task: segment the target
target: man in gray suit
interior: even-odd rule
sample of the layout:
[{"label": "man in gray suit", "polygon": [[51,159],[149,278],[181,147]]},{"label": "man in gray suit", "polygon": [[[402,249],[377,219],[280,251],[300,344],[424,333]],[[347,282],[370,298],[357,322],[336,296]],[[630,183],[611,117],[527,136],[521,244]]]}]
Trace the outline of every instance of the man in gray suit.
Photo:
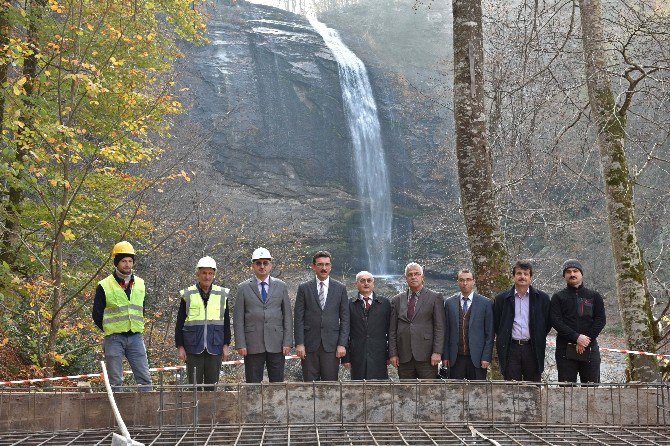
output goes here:
[{"label": "man in gray suit", "polygon": [[267,249],[260,247],[253,252],[251,266],[255,276],[238,284],[233,316],[236,351],[244,357],[246,383],[257,383],[262,381],[266,364],[270,382],[284,382],[284,356],[289,353],[293,343],[293,333],[291,305],[286,284],[282,280],[269,276],[272,269],[272,257]]},{"label": "man in gray suit", "polygon": [[444,342],[445,320],[443,296],[423,286],[424,278],[422,265],[412,262],[405,267],[405,276],[409,289],[393,297],[389,336],[389,352],[391,364],[398,368],[399,379],[434,379],[438,376],[436,366],[440,363]]},{"label": "man in gray suit", "polygon": [[319,251],[313,257],[312,268],[316,275],[316,278],[299,285],[295,303],[295,312],[294,325],[295,331],[296,353],[301,359],[304,381],[334,381],[338,380],[339,358],[345,357],[349,333],[349,304],[345,285],[329,277],[332,266],[330,253],[326,251]]},{"label": "man in gray suit", "polygon": [[493,301],[473,291],[475,283],[472,273],[466,269],[461,269],[457,274],[457,283],[461,291],[447,299],[445,306],[446,327],[443,356],[443,365],[449,368],[449,377],[453,379],[485,380],[492,356],[493,340]]}]

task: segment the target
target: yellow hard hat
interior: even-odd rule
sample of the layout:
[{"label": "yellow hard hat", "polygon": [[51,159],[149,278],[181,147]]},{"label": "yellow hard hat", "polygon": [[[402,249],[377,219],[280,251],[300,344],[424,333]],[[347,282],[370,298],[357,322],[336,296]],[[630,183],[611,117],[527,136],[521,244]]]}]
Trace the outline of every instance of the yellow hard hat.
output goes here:
[{"label": "yellow hard hat", "polygon": [[127,241],[122,241],[116,244],[115,244],[112,250],[112,257],[114,257],[119,254],[126,254],[134,256],[136,254],[134,249],[132,245]]}]

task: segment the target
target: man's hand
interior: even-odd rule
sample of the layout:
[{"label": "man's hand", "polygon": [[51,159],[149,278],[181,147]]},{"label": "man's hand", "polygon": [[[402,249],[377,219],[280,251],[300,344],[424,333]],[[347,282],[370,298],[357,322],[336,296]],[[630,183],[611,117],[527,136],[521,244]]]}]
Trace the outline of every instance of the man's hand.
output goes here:
[{"label": "man's hand", "polygon": [[488,369],[488,368],[490,364],[488,361],[484,361],[482,360],[480,364],[482,369]]},{"label": "man's hand", "polygon": [[341,364],[347,369],[350,369],[351,367],[351,363],[349,362]]},{"label": "man's hand", "polygon": [[433,353],[431,356],[431,365],[433,366],[437,366],[441,361],[441,354],[437,353]]},{"label": "man's hand", "polygon": [[346,348],[343,346],[338,345],[336,351],[336,358],[341,358],[345,356],[346,354]]},{"label": "man's hand", "polygon": [[301,344],[296,346],[296,355],[301,359],[305,359],[306,355],[306,353],[305,346]]},{"label": "man's hand", "polygon": [[178,349],[178,356],[181,361],[186,361],[187,355],[187,354],[184,347],[183,346],[179,346]]},{"label": "man's hand", "polygon": [[247,349],[245,348],[240,348],[236,350],[238,354],[240,354],[242,356],[246,356],[247,354]]},{"label": "man's hand", "polygon": [[393,356],[389,358],[390,364],[397,368],[399,364],[399,357],[397,356]]},{"label": "man's hand", "polygon": [[228,359],[229,353],[229,345],[224,345],[223,347],[223,351],[222,360],[225,361]]},{"label": "man's hand", "polygon": [[443,360],[442,361],[442,365],[445,367],[449,367],[450,365],[450,361],[447,359]]},{"label": "man's hand", "polygon": [[588,347],[591,341],[591,340],[588,336],[581,334],[580,334],[577,339],[577,345],[583,347]]},{"label": "man's hand", "polygon": [[289,354],[290,353],[291,347],[289,346],[283,346],[282,349],[282,354],[285,356]]}]

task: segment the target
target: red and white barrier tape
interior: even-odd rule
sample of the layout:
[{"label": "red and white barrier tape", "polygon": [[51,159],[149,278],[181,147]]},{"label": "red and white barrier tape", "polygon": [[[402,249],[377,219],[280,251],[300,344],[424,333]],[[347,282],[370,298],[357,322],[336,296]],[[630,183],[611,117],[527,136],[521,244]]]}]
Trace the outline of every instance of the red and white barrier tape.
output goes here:
[{"label": "red and white barrier tape", "polygon": [[[48,382],[66,380],[74,380],[94,378],[101,378],[103,373],[94,373],[92,374],[87,374],[66,376],[46,378],[40,378],[19,380],[7,381],[0,381],[0,386],[24,384],[30,384],[42,382]],[[181,365],[179,366],[172,366],[156,368],[150,368],[149,371],[152,372],[176,371],[185,369],[186,365]],[[236,365],[243,364],[245,360],[235,360],[233,361],[228,361],[222,362],[222,365]],[[291,359],[298,358],[298,356],[293,355],[291,356],[285,356],[286,359]],[[123,374],[132,374],[132,371],[126,370]]]},{"label": "red and white barrier tape", "polygon": [[[0,381],[0,386],[16,385],[21,384],[30,384],[42,382],[47,382],[65,380],[75,380],[91,378],[98,378],[102,377],[102,373],[96,373],[92,374],[87,374],[46,378],[42,378],[6,381]],[[664,359],[670,362],[670,354],[659,354],[641,351],[635,351],[623,349],[616,349],[604,347],[600,347],[600,351],[605,351],[625,354],[629,354],[649,356],[655,356],[659,360]],[[176,371],[186,369],[184,364],[179,366],[172,366],[156,368],[150,368],[149,371],[153,372]],[[245,360],[224,361],[221,365],[236,365],[243,364]],[[298,355],[286,355],[285,359],[297,359]],[[556,341],[547,341],[547,344],[556,345]],[[132,374],[132,371],[126,370],[123,374]]]}]

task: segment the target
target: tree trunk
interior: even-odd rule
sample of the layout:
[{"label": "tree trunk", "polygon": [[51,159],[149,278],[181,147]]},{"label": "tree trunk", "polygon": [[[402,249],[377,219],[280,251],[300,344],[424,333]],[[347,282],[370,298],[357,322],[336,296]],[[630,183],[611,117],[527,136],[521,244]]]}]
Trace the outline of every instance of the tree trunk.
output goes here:
[{"label": "tree trunk", "polygon": [[[615,100],[609,77],[606,71],[606,57],[602,24],[602,9],[600,0],[579,0],[588,91],[592,116],[596,123],[607,205],[612,251],[614,260],[619,307],[625,335],[630,350],[655,352],[655,339],[657,331],[654,327],[642,255],[636,234],[633,198],[633,187],[629,173],[625,153],[625,111],[617,112]],[[632,380],[655,381],[660,379],[658,362],[654,356],[628,355]]]},{"label": "tree trunk", "polygon": [[461,200],[474,272],[478,290],[481,294],[491,297],[510,284],[509,265],[508,257],[500,222],[500,216],[497,208],[492,175],[492,158],[486,136],[486,119],[484,111],[483,47],[482,42],[482,9],[480,0],[453,0],[454,42],[454,98],[456,133],[456,146]]}]

